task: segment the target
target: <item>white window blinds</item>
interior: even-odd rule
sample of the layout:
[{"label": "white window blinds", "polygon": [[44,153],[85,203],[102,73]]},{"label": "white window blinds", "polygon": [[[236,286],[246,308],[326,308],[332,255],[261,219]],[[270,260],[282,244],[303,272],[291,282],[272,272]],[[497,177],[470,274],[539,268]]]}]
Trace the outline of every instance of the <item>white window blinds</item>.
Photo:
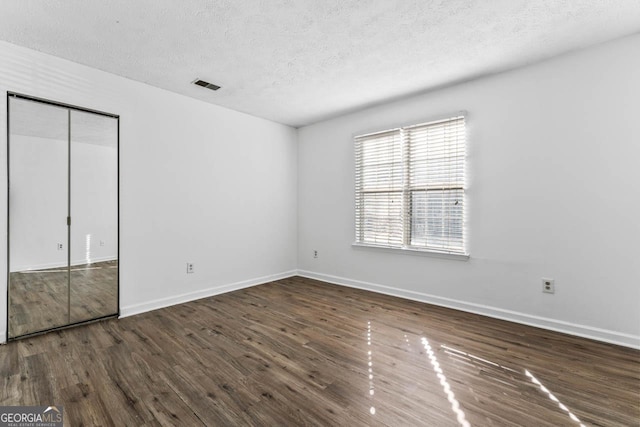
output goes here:
[{"label": "white window blinds", "polygon": [[356,183],[356,243],[387,247],[414,249],[465,255],[464,227],[465,121],[463,115],[443,120],[355,137]]}]

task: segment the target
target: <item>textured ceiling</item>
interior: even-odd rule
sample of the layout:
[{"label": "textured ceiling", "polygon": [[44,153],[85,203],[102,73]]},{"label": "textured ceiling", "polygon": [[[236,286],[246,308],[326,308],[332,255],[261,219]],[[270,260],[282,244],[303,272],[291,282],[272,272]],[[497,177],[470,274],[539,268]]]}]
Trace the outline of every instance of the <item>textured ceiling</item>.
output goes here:
[{"label": "textured ceiling", "polygon": [[[640,0],[634,0],[303,0],[22,0],[18,1],[0,0],[0,39],[226,107],[297,127],[367,106],[529,63],[569,51],[640,31]],[[215,92],[189,84],[197,77],[223,87]]]}]

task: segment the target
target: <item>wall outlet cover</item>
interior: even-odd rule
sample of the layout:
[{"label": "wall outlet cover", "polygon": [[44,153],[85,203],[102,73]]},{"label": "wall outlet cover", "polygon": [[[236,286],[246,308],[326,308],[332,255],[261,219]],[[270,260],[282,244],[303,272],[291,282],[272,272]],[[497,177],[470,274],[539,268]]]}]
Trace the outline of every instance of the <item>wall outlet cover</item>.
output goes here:
[{"label": "wall outlet cover", "polygon": [[555,293],[555,283],[554,279],[544,278],[542,280],[542,291],[545,293],[551,293],[551,294]]}]

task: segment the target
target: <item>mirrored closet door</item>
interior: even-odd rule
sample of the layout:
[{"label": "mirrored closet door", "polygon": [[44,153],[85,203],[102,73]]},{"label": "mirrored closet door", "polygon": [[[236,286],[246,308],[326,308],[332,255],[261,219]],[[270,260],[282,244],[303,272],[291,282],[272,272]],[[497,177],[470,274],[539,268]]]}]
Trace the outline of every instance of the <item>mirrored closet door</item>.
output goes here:
[{"label": "mirrored closet door", "polygon": [[118,295],[118,116],[97,112],[14,94],[8,94],[8,157],[9,185],[8,256],[9,260],[8,337],[12,339],[61,327],[117,315],[119,310]]}]

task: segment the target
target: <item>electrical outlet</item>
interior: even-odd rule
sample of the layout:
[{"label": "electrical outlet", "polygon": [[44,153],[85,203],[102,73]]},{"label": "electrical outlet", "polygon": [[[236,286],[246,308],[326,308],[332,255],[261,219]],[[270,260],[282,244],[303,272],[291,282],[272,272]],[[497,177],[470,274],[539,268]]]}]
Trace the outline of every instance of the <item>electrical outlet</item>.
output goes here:
[{"label": "electrical outlet", "polygon": [[194,264],[189,262],[186,263],[187,267],[186,271],[188,275],[189,274],[194,273]]},{"label": "electrical outlet", "polygon": [[543,278],[542,281],[542,291],[545,293],[551,293],[551,294],[555,293],[555,286],[554,279]]},{"label": "electrical outlet", "polygon": [[318,258],[318,251],[316,250],[313,251],[313,256],[314,258]]},{"label": "electrical outlet", "polygon": [[105,242],[104,240],[100,240],[99,244],[102,248],[103,247],[105,246]]},{"label": "electrical outlet", "polygon": [[61,251],[62,249],[63,251],[63,244],[61,243],[57,243],[57,250]]}]

